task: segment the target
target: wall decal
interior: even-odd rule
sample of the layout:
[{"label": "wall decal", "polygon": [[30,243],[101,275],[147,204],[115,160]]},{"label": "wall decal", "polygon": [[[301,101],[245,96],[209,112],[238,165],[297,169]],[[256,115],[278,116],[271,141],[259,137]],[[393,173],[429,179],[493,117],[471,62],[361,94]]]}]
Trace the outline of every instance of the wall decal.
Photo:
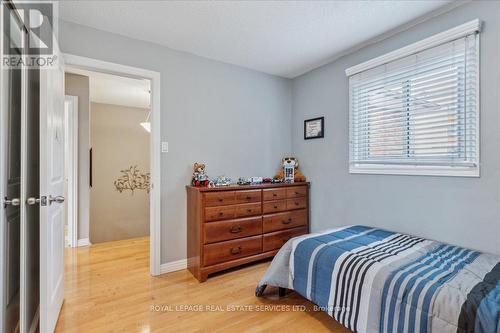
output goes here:
[{"label": "wall decal", "polygon": [[142,173],[138,168],[136,164],[135,166],[131,166],[127,169],[121,170],[122,176],[115,180],[114,183],[116,190],[121,193],[126,190],[130,190],[134,195],[134,190],[146,190],[148,194],[150,191],[150,172]]}]

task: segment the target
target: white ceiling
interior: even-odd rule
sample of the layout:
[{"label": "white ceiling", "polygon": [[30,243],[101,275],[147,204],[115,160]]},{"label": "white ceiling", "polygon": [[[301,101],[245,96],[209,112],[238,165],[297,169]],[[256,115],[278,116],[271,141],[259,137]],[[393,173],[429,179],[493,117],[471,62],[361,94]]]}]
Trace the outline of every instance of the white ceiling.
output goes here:
[{"label": "white ceiling", "polygon": [[132,107],[150,109],[150,81],[148,80],[135,79],[114,75],[78,69],[69,68],[66,72],[83,75],[89,77],[90,93],[90,99],[92,102],[117,105]]},{"label": "white ceiling", "polygon": [[394,1],[60,1],[60,16],[64,20],[131,37],[164,45],[174,49],[276,75],[290,78],[304,73],[375,37],[416,19],[451,2],[434,0]]}]

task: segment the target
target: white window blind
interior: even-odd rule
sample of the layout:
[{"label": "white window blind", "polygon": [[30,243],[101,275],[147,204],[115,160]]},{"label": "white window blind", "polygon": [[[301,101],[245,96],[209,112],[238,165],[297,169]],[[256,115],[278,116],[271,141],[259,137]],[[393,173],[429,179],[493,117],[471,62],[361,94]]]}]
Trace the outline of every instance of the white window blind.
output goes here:
[{"label": "white window blind", "polygon": [[[477,170],[479,153],[478,87],[478,33],[473,33],[454,40],[354,74],[349,78],[350,100],[350,172],[373,170],[416,170],[421,169],[458,171],[465,176],[464,171]],[[479,175],[474,171],[472,175]]]}]

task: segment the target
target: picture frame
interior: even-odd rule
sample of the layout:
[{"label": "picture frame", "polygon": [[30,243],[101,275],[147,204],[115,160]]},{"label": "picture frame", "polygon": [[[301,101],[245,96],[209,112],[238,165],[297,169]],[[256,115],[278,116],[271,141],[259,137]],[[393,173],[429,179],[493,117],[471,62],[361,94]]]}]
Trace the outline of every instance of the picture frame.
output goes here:
[{"label": "picture frame", "polygon": [[304,120],[304,140],[316,139],[320,138],[324,138],[324,117],[319,117],[315,118]]}]

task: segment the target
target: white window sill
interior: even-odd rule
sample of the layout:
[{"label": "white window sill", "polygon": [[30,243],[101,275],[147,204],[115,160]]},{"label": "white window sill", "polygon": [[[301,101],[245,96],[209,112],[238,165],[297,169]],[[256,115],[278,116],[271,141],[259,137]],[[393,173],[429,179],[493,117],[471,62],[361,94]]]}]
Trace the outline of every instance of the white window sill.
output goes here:
[{"label": "white window sill", "polygon": [[429,166],[394,165],[366,164],[351,164],[349,167],[349,174],[356,174],[401,175],[437,176],[462,177],[480,177],[480,173],[479,166],[471,167],[451,167]]}]

